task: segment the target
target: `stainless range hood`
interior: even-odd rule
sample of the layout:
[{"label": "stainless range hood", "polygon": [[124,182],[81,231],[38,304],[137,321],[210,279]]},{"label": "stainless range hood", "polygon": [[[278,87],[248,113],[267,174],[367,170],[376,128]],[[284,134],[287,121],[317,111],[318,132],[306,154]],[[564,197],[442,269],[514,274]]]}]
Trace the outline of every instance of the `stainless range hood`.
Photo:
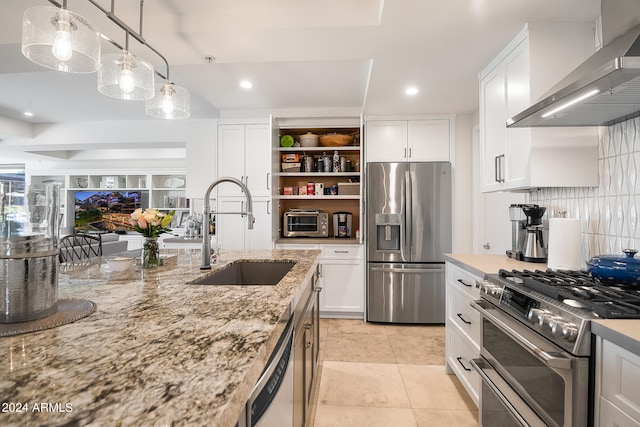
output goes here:
[{"label": "stainless range hood", "polygon": [[564,127],[587,126],[608,126],[640,115],[640,26],[637,26],[604,46],[544,95],[540,101],[507,121],[507,127]]}]

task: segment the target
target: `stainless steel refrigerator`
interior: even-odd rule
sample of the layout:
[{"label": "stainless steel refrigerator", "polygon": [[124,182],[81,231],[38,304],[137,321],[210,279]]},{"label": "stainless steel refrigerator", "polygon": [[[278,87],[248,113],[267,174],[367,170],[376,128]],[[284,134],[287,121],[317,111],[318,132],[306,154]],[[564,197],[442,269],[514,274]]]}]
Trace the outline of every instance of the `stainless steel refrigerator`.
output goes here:
[{"label": "stainless steel refrigerator", "polygon": [[418,163],[368,163],[366,171],[367,183],[366,191],[367,225],[367,320],[373,322],[430,324],[445,322],[445,288],[444,253],[451,252],[452,230],[451,205],[451,166],[449,162],[422,162]]}]

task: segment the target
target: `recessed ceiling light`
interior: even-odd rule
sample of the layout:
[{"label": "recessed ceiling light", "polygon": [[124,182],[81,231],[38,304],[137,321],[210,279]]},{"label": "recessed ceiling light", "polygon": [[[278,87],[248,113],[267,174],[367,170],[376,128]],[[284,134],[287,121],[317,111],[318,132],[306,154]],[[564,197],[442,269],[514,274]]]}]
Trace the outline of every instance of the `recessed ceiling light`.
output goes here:
[{"label": "recessed ceiling light", "polygon": [[28,117],[32,117],[35,115],[31,112],[27,111],[23,113],[24,115],[24,116]]},{"label": "recessed ceiling light", "polygon": [[405,89],[405,94],[411,96],[416,95],[418,92],[418,88],[414,86],[410,86]]},{"label": "recessed ceiling light", "polygon": [[249,81],[245,80],[240,82],[240,86],[245,89],[249,89],[253,87],[253,84]]}]

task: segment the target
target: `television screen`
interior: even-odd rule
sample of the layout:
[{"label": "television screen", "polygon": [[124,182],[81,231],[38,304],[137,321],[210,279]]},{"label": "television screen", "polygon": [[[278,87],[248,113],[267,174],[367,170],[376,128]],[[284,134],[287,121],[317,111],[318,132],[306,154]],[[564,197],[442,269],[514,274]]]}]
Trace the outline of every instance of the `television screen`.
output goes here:
[{"label": "television screen", "polygon": [[85,191],[77,191],[74,196],[75,200],[75,223],[74,228],[78,231],[123,231],[134,230],[129,222],[131,213],[142,205],[142,193],[139,191],[111,191],[107,192]]}]

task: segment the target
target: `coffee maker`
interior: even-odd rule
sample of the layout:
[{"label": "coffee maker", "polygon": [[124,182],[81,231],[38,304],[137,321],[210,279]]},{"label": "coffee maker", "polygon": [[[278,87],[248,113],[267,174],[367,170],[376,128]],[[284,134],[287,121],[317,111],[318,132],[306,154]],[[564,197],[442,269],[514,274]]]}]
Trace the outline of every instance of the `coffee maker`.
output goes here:
[{"label": "coffee maker", "polygon": [[348,212],[335,212],[333,215],[333,222],[334,238],[351,238],[352,222],[352,213]]},{"label": "coffee maker", "polygon": [[543,236],[544,234],[542,218],[546,210],[546,207],[534,206],[527,206],[522,208],[527,218],[526,223],[526,235],[523,248],[523,260],[528,262],[543,263],[547,262],[547,253]]},{"label": "coffee maker", "polygon": [[526,235],[526,226],[527,220],[523,208],[526,207],[538,207],[538,205],[522,204],[513,204],[509,206],[509,215],[512,225],[512,249],[506,251],[506,255],[511,258],[518,260],[523,260],[523,252]]}]

